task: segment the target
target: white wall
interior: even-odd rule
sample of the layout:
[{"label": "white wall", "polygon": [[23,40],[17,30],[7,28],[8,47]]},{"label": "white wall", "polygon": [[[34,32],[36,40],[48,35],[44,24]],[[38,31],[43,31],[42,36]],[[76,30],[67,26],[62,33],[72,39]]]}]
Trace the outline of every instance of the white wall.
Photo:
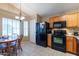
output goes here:
[{"label": "white wall", "polygon": [[34,20],[30,20],[30,30],[29,28],[30,40],[31,42],[36,43],[36,21],[37,23],[36,19],[32,19]]}]

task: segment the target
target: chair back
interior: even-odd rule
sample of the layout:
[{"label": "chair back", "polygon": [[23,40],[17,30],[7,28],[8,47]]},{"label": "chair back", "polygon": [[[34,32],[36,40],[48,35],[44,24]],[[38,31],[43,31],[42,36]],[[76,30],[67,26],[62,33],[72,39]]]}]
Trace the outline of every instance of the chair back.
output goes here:
[{"label": "chair back", "polygon": [[20,35],[19,38],[20,41],[22,41],[23,37],[23,35]]},{"label": "chair back", "polygon": [[22,38],[23,40],[23,35],[20,35],[18,39],[18,47],[21,46]]},{"label": "chair back", "polygon": [[13,38],[11,39],[17,39],[18,37],[19,36],[15,33],[13,33],[11,37]]}]

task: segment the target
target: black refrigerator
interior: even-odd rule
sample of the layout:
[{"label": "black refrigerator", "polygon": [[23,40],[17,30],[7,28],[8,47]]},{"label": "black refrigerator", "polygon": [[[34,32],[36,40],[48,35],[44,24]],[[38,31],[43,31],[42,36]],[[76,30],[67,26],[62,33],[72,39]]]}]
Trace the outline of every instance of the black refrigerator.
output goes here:
[{"label": "black refrigerator", "polygon": [[44,47],[47,47],[47,30],[49,26],[49,23],[45,22],[41,22],[43,23],[36,23],[36,44]]}]

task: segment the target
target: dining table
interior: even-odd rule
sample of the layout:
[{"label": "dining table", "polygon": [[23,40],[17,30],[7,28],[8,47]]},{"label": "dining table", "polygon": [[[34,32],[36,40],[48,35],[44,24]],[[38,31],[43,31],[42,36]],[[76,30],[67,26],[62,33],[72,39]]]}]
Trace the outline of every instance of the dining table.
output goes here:
[{"label": "dining table", "polygon": [[5,43],[7,44],[8,51],[8,55],[10,55],[10,53],[11,49],[10,51],[11,47],[10,49],[11,42],[17,42],[18,39],[8,38],[9,39],[0,38],[0,44]]}]

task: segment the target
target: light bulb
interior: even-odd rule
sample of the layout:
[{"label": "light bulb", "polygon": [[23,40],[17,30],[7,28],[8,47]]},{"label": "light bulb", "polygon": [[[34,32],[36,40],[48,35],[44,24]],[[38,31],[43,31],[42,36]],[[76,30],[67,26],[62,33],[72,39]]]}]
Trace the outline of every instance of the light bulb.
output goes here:
[{"label": "light bulb", "polygon": [[22,20],[26,18],[22,16],[21,19]]},{"label": "light bulb", "polygon": [[19,16],[15,16],[15,19],[19,19]]}]

